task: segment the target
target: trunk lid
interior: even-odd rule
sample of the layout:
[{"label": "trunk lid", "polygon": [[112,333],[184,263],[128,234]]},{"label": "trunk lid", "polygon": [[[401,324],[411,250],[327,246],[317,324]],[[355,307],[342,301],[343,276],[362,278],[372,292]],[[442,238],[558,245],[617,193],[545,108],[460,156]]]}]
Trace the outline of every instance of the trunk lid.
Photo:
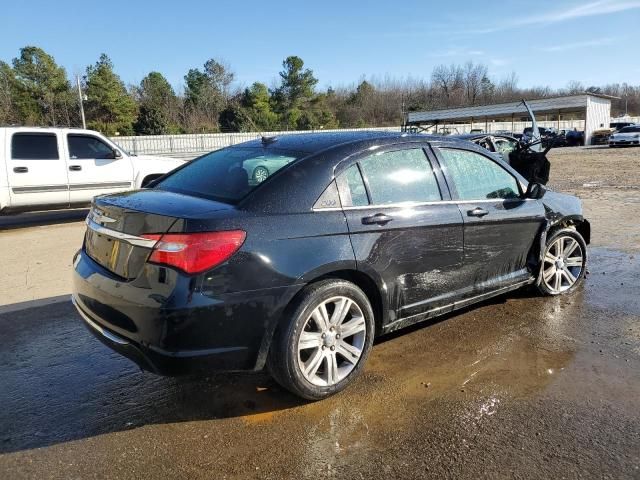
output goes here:
[{"label": "trunk lid", "polygon": [[160,234],[168,232],[183,232],[185,220],[201,218],[209,213],[221,210],[233,209],[233,206],[219,202],[165,191],[149,189],[95,198],[88,216],[84,247],[87,254],[96,262],[121,279],[130,280],[136,278],[144,266],[156,241],[143,238],[144,234]]}]

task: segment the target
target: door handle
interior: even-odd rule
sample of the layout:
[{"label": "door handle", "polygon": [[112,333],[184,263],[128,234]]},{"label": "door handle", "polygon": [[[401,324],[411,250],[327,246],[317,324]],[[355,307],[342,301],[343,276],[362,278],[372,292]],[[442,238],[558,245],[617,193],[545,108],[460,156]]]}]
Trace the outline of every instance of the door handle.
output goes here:
[{"label": "door handle", "polygon": [[23,166],[19,166],[21,167],[15,167],[13,168],[13,172],[18,173],[26,173],[28,172],[28,168]]},{"label": "door handle", "polygon": [[82,166],[80,165],[70,165],[69,168],[70,171],[80,171],[82,170]]},{"label": "door handle", "polygon": [[384,225],[389,222],[393,220],[393,218],[385,214],[381,213],[376,214],[368,217],[362,217],[362,224],[367,225],[374,225],[372,224]]},{"label": "door handle", "polygon": [[467,211],[467,215],[469,216],[478,217],[482,217],[489,214],[489,211],[479,207],[474,208],[474,209]]}]

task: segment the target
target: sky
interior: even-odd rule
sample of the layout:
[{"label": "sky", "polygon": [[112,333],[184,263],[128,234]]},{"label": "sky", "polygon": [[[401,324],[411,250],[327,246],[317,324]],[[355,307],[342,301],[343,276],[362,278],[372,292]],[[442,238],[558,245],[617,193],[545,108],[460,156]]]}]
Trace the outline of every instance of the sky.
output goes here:
[{"label": "sky", "polygon": [[224,60],[235,73],[238,86],[246,86],[258,80],[272,86],[277,81],[283,58],[296,54],[313,70],[321,88],[351,85],[364,78],[429,78],[435,65],[473,61],[487,64],[492,78],[497,81],[515,71],[521,87],[542,86],[563,87],[575,79],[586,86],[620,82],[640,84],[640,68],[637,30],[640,26],[640,0],[599,0],[425,1],[313,1],[211,1],[74,0],[33,0],[25,2],[3,2],[0,15],[0,60],[10,62],[24,45],[36,45],[50,53],[69,75],[81,74],[104,52],[110,56],[117,72],[126,84],[137,84],[149,71],[160,71],[180,91],[184,82],[183,77],[190,68],[200,68],[209,57]]}]

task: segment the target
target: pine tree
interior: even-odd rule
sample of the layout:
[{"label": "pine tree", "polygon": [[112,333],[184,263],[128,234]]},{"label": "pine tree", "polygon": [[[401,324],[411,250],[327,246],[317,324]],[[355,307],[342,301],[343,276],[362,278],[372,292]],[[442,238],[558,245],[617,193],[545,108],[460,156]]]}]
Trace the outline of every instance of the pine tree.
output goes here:
[{"label": "pine tree", "polygon": [[85,79],[87,100],[86,105],[87,124],[91,128],[99,130],[108,135],[119,134],[127,135],[133,133],[133,124],[136,117],[136,104],[125,88],[124,84],[114,71],[112,62],[106,54],[102,54],[96,64],[87,68]]}]

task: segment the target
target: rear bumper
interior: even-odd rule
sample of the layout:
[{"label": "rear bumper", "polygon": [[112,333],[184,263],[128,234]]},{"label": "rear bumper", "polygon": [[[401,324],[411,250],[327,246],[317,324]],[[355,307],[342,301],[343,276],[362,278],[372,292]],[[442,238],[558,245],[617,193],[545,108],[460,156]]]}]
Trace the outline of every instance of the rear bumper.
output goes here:
[{"label": "rear bumper", "polygon": [[100,324],[98,319],[90,315],[84,308],[76,297],[72,295],[72,301],[83,320],[88,330],[105,345],[137,364],[142,369],[159,375],[172,376],[177,376],[198,373],[206,373],[214,371],[223,371],[246,370],[246,347],[222,348],[196,352],[188,351],[167,352],[151,346],[145,347],[133,341],[115,334]]},{"label": "rear bumper", "polygon": [[114,278],[81,250],[74,259],[74,285],[72,299],[86,326],[102,343],[138,364],[143,369],[161,375],[178,375],[219,371],[257,370],[264,365],[273,331],[279,319],[291,287],[283,287],[211,296],[198,292],[193,278],[184,277],[174,271],[162,273],[164,291],[153,284],[153,278],[157,278],[159,267],[150,265],[143,278],[130,283]]}]

